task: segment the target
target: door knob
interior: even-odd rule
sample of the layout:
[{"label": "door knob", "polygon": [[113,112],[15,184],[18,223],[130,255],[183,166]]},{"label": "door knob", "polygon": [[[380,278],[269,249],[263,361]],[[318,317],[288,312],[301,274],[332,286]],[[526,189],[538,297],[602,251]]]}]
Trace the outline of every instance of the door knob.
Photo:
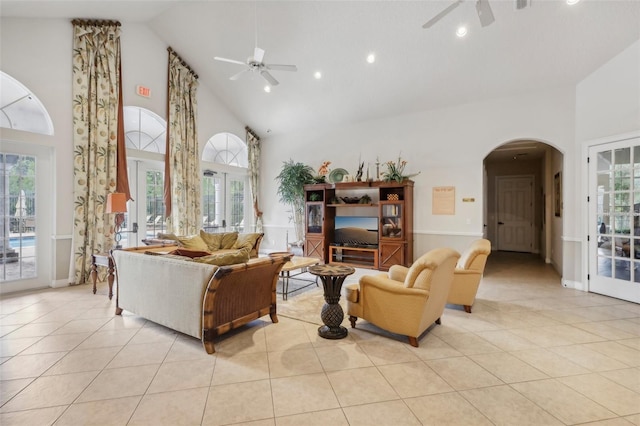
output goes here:
[{"label": "door knob", "polygon": [[498,225],[502,225],[505,223],[500,221],[499,220]]}]

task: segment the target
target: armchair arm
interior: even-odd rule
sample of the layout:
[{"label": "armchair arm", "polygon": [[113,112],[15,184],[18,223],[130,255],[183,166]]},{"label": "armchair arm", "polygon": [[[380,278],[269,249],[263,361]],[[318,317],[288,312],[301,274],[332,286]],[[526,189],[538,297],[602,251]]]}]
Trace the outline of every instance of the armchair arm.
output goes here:
[{"label": "armchair arm", "polygon": [[403,282],[399,282],[393,279],[385,277],[384,275],[370,276],[366,275],[361,277],[360,282],[360,291],[363,293],[373,290],[390,293],[397,295],[419,296],[422,301],[430,293],[426,290],[421,289],[404,287]]},{"label": "armchair arm", "polygon": [[394,265],[389,269],[388,276],[391,280],[398,281],[404,283],[406,277],[409,270],[409,268],[399,265]]},{"label": "armchair arm", "polygon": [[481,275],[482,273],[482,271],[466,269],[455,269],[454,274],[462,276],[463,275]]}]

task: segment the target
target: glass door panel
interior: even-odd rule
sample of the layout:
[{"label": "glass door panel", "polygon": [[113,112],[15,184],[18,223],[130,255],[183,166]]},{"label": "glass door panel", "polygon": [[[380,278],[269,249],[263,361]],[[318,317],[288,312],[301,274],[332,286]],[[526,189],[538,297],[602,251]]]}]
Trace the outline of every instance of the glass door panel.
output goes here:
[{"label": "glass door panel", "polygon": [[402,204],[400,203],[380,202],[381,214],[381,222],[382,226],[380,231],[381,233],[381,238],[386,238],[402,240],[403,238],[403,231],[402,226],[403,222],[402,215]]},{"label": "glass door panel", "polygon": [[4,153],[0,153],[0,207],[2,211],[2,226],[0,226],[0,281],[7,281],[37,277],[36,259],[36,158],[32,156]]},{"label": "glass door panel", "polygon": [[589,157],[596,160],[594,168],[590,168],[589,175],[590,197],[589,220],[595,230],[596,238],[589,238],[590,291],[638,302],[640,301],[640,239],[640,140],[634,139],[613,143],[605,147],[595,146],[589,149]]}]

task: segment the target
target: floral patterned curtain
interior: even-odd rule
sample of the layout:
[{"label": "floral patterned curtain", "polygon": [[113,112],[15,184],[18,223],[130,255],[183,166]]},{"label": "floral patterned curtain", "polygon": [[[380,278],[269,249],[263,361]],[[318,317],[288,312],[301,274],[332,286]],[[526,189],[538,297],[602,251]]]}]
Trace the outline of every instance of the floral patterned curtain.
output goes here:
[{"label": "floral patterned curtain", "polygon": [[169,47],[167,123],[167,142],[165,162],[165,183],[164,194],[166,207],[167,231],[180,235],[192,235],[198,232],[202,224],[202,218],[200,200],[201,187],[198,142],[196,121],[197,113],[197,104],[196,95],[198,84],[198,77],[173,50]]},{"label": "floral patterned curtain", "polygon": [[261,152],[260,141],[259,137],[248,127],[245,127],[246,133],[246,141],[248,149],[248,169],[250,177],[250,183],[254,212],[254,222],[256,226],[255,231],[260,233],[263,232],[262,212],[259,208],[259,186],[260,172],[259,168]]},{"label": "floral patterned curtain", "polygon": [[118,118],[121,49],[120,44],[120,23],[112,21],[93,21],[73,20],[73,115],[74,171],[73,192],[74,204],[71,266],[70,271],[70,281],[75,284],[85,283],[89,279],[92,254],[108,252],[114,245],[114,215],[105,213],[107,194],[116,190],[117,182],[117,140],[119,123]]}]

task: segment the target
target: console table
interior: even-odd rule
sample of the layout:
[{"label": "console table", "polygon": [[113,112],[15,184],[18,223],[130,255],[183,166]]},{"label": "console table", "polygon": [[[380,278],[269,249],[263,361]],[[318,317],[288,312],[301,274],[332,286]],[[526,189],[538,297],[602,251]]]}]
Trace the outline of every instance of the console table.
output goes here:
[{"label": "console table", "polygon": [[321,319],[325,325],[319,327],[318,332],[319,336],[329,339],[338,339],[345,338],[348,333],[347,329],[341,325],[344,315],[343,309],[339,303],[342,285],[346,277],[356,272],[355,269],[349,266],[333,264],[316,265],[308,267],[308,272],[321,278],[323,284],[325,304],[323,305],[321,313]]},{"label": "console table", "polygon": [[111,300],[113,296],[113,289],[115,266],[112,258],[110,254],[106,253],[100,253],[98,254],[93,254],[92,259],[91,274],[93,282],[93,294],[96,294],[97,289],[96,286],[98,273],[97,272],[97,267],[102,266],[107,268],[108,276],[109,293],[108,296]]}]

